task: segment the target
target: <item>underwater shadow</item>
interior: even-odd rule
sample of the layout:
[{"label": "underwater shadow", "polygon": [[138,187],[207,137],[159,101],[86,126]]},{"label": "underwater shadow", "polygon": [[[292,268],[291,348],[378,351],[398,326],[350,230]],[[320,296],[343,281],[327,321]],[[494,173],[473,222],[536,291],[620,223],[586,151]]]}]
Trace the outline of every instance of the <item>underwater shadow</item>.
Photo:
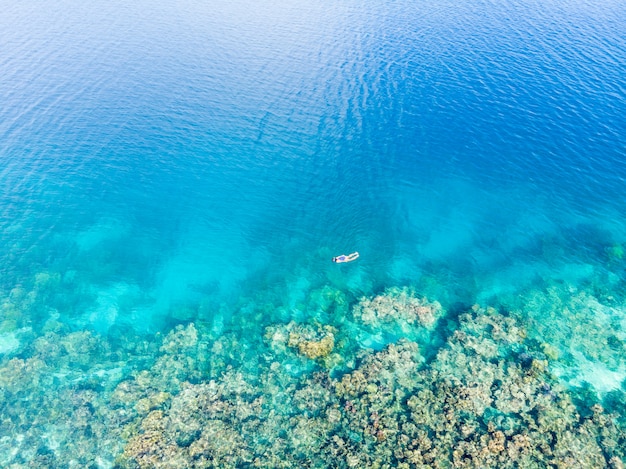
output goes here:
[{"label": "underwater shadow", "polygon": [[446,315],[438,321],[432,335],[430,346],[421,352],[425,360],[425,365],[429,365],[436,357],[440,349],[445,346],[449,339],[460,327],[460,316],[471,311],[472,304],[460,301],[451,304],[446,311]]}]

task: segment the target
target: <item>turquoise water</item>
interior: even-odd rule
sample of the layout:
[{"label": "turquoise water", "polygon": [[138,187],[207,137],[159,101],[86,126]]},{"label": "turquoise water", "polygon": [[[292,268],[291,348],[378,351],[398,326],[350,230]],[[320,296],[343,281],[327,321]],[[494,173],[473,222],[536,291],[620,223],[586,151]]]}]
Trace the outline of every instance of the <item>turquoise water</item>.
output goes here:
[{"label": "turquoise water", "polygon": [[[52,6],[29,1],[4,6],[0,23],[0,297],[0,355],[4,370],[3,413],[21,399],[41,392],[13,376],[16,360],[42,359],[60,398],[77,383],[97,379],[102,416],[116,389],[159,361],[159,348],[176,326],[195,327],[199,335],[201,371],[179,378],[199,385],[222,374],[229,363],[254,382],[263,374],[245,360],[268,353],[264,335],[291,322],[332,326],[341,358],[325,364],[282,356],[295,380],[320,366],[336,378],[358,366],[363,350],[378,351],[405,336],[418,343],[426,364],[444,346],[460,315],[477,303],[514,319],[550,361],[549,372],[566,389],[595,397],[573,399],[583,407],[586,399],[619,410],[626,377],[626,91],[625,5],[606,2],[601,12],[590,2],[471,2],[270,2],[90,3],[67,1]],[[438,327],[428,333],[411,325],[365,327],[350,313],[359,301],[405,285],[419,298],[440,302],[442,312]],[[21,427],[13,415],[1,447],[22,447],[22,456],[0,456],[0,466],[36,461],[24,447],[43,447],[57,458],[49,466],[69,464],[72,436],[44,437],[50,426],[35,423]],[[67,350],[88,348],[83,358],[37,355],[62,343]],[[360,258],[352,264],[332,264],[331,257],[359,250]],[[111,465],[123,448],[106,449],[99,466]],[[230,358],[212,363],[217,342]],[[34,435],[48,443],[27,444]],[[24,406],[23,420],[34,410]]]}]

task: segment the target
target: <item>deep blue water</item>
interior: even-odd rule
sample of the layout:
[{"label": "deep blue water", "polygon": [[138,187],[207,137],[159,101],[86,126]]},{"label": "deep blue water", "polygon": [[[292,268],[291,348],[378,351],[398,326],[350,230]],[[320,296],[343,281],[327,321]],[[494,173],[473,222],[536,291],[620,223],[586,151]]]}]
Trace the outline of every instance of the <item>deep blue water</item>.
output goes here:
[{"label": "deep blue water", "polygon": [[[443,304],[502,303],[531,287],[561,281],[582,285],[603,270],[618,284],[624,270],[610,265],[606,250],[626,243],[626,4],[613,0],[600,9],[593,2],[381,1],[244,2],[236,0],[208,2],[12,2],[3,6],[0,24],[0,292],[7,299],[15,287],[39,291],[36,305],[19,315],[11,327],[40,328],[52,315],[78,329],[87,328],[105,334],[114,326],[153,333],[178,321],[213,320],[218,327],[252,301],[284,308],[281,319],[300,314],[309,292],[327,285],[343,290],[351,300],[396,285],[412,285]],[[357,263],[339,266],[329,262],[332,256],[356,250],[362,255]]]}]

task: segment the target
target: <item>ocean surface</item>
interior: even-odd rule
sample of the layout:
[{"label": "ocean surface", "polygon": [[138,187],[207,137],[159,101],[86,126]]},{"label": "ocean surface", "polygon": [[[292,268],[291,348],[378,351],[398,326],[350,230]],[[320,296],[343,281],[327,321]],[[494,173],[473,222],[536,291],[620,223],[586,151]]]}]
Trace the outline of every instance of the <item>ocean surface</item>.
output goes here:
[{"label": "ocean surface", "polygon": [[[427,341],[419,332],[360,332],[347,350],[377,352],[407,335],[417,341],[426,364],[437,355],[461,313],[479,305],[515,319],[551,360],[547,371],[566,389],[593,397],[573,399],[581,407],[585,400],[626,402],[626,3],[618,1],[532,1],[274,1],[62,2],[5,2],[0,17],[0,235],[0,399],[0,466],[13,467],[47,466],[79,468],[72,437],[60,430],[51,438],[53,416],[26,421],[35,394],[96,378],[101,417],[116,387],[155,365],[164,336],[193,325],[208,344],[223,340],[224,347],[254,355],[268,329],[291,323],[341,328],[358,302],[391,289],[409,287],[416,297],[441,304],[440,325]],[[101,344],[79,362],[37,355],[84,336]],[[36,357],[47,367],[37,386],[11,373]],[[96,449],[83,458],[101,468],[115,465],[124,448]],[[308,361],[294,376],[315,368],[331,369],[334,379],[359,365],[357,357],[337,366]],[[221,376],[225,368],[207,363],[193,379],[180,378],[198,385]],[[334,264],[330,258],[357,250],[361,257],[351,264]]]}]

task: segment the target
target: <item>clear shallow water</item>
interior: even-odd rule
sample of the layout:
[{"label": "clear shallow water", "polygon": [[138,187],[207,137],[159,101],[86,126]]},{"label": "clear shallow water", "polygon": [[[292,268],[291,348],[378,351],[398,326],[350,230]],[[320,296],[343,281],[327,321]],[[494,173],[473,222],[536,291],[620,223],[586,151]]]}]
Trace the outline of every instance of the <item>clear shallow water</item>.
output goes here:
[{"label": "clear shallow water", "polygon": [[[623,243],[624,176],[624,40],[619,33],[620,5],[613,6],[600,16],[589,5],[501,6],[473,3],[461,8],[450,3],[428,8],[402,3],[328,7],[320,4],[280,6],[268,3],[251,13],[243,3],[218,4],[208,10],[199,4],[153,7],[63,5],[57,12],[33,5],[12,6],[3,20],[3,52],[2,171],[3,221],[5,238],[3,281],[6,289],[41,270],[76,271],[75,281],[97,290],[123,283],[147,296],[148,315],[163,314],[176,302],[198,303],[198,288],[220,303],[303,276],[312,284],[347,282],[356,293],[371,292],[385,284],[418,280],[428,264],[462,277],[453,282],[466,291],[458,299],[470,302],[500,270],[544,260],[536,247],[544,237],[562,238],[573,258],[599,248],[600,243]],[[330,255],[351,250],[363,253],[359,264],[339,271],[327,262]],[[595,227],[592,233],[574,233],[582,224]]]},{"label": "clear shallow water", "polygon": [[[342,291],[349,304],[393,286],[411,285],[449,310],[478,302],[510,309],[532,323],[542,321],[539,310],[551,310],[549,326],[532,329],[543,340],[566,322],[536,294],[556,285],[613,299],[605,318],[612,324],[623,322],[626,185],[626,69],[625,8],[620,2],[607,3],[600,13],[592,3],[439,2],[421,5],[403,1],[355,3],[294,2],[290,4],[233,2],[154,4],[109,3],[95,6],[68,1],[54,7],[30,2],[6,6],[0,22],[0,228],[0,290],[5,300],[2,349],[7,358],[20,353],[55,320],[76,331],[84,329],[115,338],[125,334],[166,333],[176,323],[203,322],[217,334],[236,321],[268,323],[324,317],[312,295],[326,287]],[[330,263],[331,256],[356,250],[362,254],[357,263],[340,266]],[[615,388],[626,375],[621,364],[610,366]]]}]

